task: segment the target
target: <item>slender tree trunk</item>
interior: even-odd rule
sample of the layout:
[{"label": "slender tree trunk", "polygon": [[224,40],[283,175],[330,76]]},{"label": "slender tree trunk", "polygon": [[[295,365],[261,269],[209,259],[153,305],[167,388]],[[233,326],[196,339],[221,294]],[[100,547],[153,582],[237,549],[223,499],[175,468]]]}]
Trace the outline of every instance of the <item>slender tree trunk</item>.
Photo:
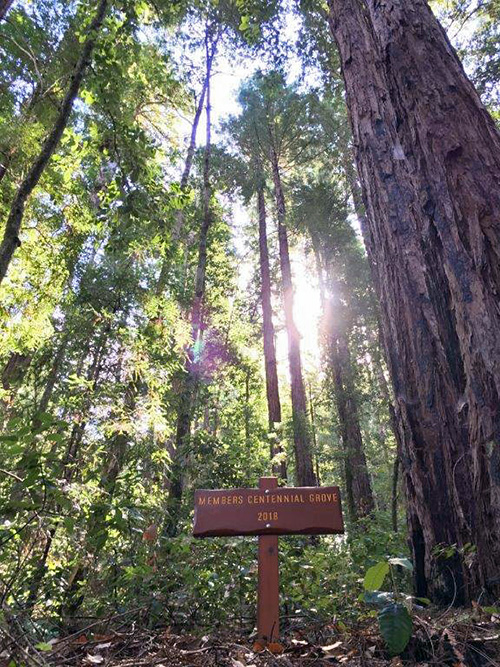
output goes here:
[{"label": "slender tree trunk", "polygon": [[300,346],[300,335],[295,325],[293,313],[293,286],[287,234],[285,223],[285,203],[277,155],[271,150],[271,162],[278,219],[278,232],[285,319],[288,338],[288,351],[291,385],[292,408],[295,458],[297,484],[305,486],[312,486],[316,485],[311,448],[311,440],[307,409],[307,405],[302,373]]},{"label": "slender tree trunk", "polygon": [[[20,127],[25,123],[29,123],[31,114],[35,110],[37,105],[53,87],[49,82],[49,74],[52,63],[59,63],[64,57],[64,52],[68,49],[68,40],[77,43],[74,29],[74,25],[70,24],[62,38],[61,38],[48,66],[40,71],[40,77],[34,89],[32,94],[21,107],[19,115],[11,121]],[[0,152],[3,156],[0,165],[0,184],[6,175],[18,150],[18,146],[10,145],[3,145]],[[58,107],[57,101],[54,106]]]},{"label": "slender tree trunk", "polygon": [[46,412],[53,393],[60,369],[67,347],[69,337],[68,333],[64,333],[55,353],[52,363],[45,385],[44,390],[36,411],[38,413]]},{"label": "slender tree trunk", "polygon": [[12,160],[16,152],[16,150],[13,146],[4,151],[2,150],[4,156],[0,164],[0,184],[8,170]]},{"label": "slender tree trunk", "polygon": [[[366,12],[358,0],[329,0],[331,29],[339,48],[367,217],[366,243],[381,304],[384,340],[396,398],[396,411],[403,447],[402,460],[418,595],[461,604],[482,591],[485,598],[499,595],[500,529],[500,307],[500,135],[465,73],[444,32],[423,0],[368,0]],[[460,550],[471,542],[477,551],[472,565],[465,563]],[[439,556],[440,545],[456,545],[454,557],[445,559]]]},{"label": "slender tree trunk", "polygon": [[[212,61],[215,55],[215,49],[213,49],[209,55],[208,53],[207,70],[208,75],[205,76],[192,124],[190,139],[188,147],[184,169],[181,177],[180,186],[182,191],[186,190],[191,172],[193,159],[196,146],[196,137],[199,124],[209,86],[209,76],[211,71]],[[172,236],[176,242],[179,238],[181,233],[183,222],[183,210],[177,212],[176,222]]]},{"label": "slender tree trunk", "polygon": [[77,456],[83,437],[87,421],[85,416],[89,409],[92,396],[96,389],[102,369],[104,354],[107,347],[108,338],[111,328],[111,324],[109,321],[104,328],[98,340],[93,352],[92,359],[87,371],[86,376],[87,382],[92,382],[92,390],[86,394],[83,408],[80,420],[75,420],[70,436],[66,452],[63,461],[63,476],[67,481],[71,481],[75,468],[74,464],[77,460]]},{"label": "slender tree trunk", "polygon": [[208,241],[208,234],[213,221],[213,213],[211,204],[212,190],[210,179],[211,141],[211,115],[210,82],[212,65],[216,50],[219,33],[211,35],[212,29],[208,25],[205,39],[206,53],[206,136],[203,173],[203,215],[198,244],[198,262],[195,276],[194,297],[191,316],[192,345],[187,354],[184,387],[179,400],[174,452],[171,467],[169,497],[167,511],[166,532],[172,536],[176,534],[182,500],[184,467],[185,458],[190,439],[192,419],[201,361],[203,305],[205,290]]},{"label": "slender tree trunk", "polygon": [[[168,534],[174,535],[176,531],[183,488],[183,454],[184,448],[179,448],[179,443],[185,443],[191,430],[191,420],[192,408],[196,393],[196,385],[189,370],[189,358],[187,364],[187,375],[179,401],[175,440],[175,444],[172,450],[172,463],[169,478],[169,491],[168,514],[166,528]],[[186,190],[191,172],[196,144],[196,138],[200,119],[206,100],[208,147],[205,151],[205,186],[208,179],[208,171],[210,148],[210,106],[209,93],[212,64],[216,54],[219,35],[218,33],[210,45],[206,42],[206,70],[205,77],[193,120],[185,163],[180,183],[181,190]],[[156,295],[162,295],[166,286],[173,251],[181,236],[184,219],[183,210],[177,210],[175,218],[175,223],[172,231],[171,240],[172,247],[162,262],[160,273],[155,289]],[[204,220],[209,222],[208,226],[203,225],[200,236],[200,250],[202,250],[202,242],[205,238],[205,246],[202,258],[206,264],[206,239],[210,224],[209,217],[210,211],[206,212],[206,204],[210,202],[210,194],[204,201]],[[209,25],[207,26],[206,40],[208,40]]]},{"label": "slender tree trunk", "polygon": [[[184,168],[181,178],[180,185],[181,190],[185,192],[189,181],[196,145],[196,139],[199,123],[204,106],[209,82],[208,76],[206,75],[203,82],[202,88],[196,109],[191,128],[190,140],[188,146]],[[162,264],[159,278],[156,287],[156,294],[161,295],[165,288],[170,267],[173,252],[181,236],[184,222],[184,211],[180,208],[175,215],[175,221],[171,236],[171,251],[167,253]],[[209,55],[209,60],[207,63],[207,71],[210,72],[213,58],[215,57],[216,49],[214,48]]]},{"label": "slender tree trunk", "polygon": [[249,451],[251,444],[250,437],[250,416],[251,412],[250,407],[250,376],[251,370],[248,366],[245,371],[245,388],[244,411],[245,442],[246,450]]},{"label": "slender tree trunk", "polygon": [[377,352],[373,359],[375,365],[379,385],[384,402],[387,406],[389,414],[390,425],[396,442],[396,450],[393,463],[393,476],[391,506],[392,520],[392,524],[394,532],[398,532],[398,525],[397,521],[399,474],[400,463],[402,448],[402,440],[398,425],[394,403],[384,374],[380,350],[383,344],[381,330],[379,324],[379,330]]},{"label": "slender tree trunk", "polygon": [[362,438],[359,416],[358,404],[352,374],[352,362],[345,331],[343,327],[339,299],[334,305],[331,299],[327,307],[326,317],[329,334],[329,347],[335,391],[335,399],[344,451],[344,456],[347,503],[350,517],[354,521],[368,515],[374,510],[375,506]]},{"label": "slender tree trunk", "polygon": [[12,203],[9,215],[7,220],[3,239],[0,245],[0,284],[5,276],[15,250],[21,243],[19,237],[26,203],[42,174],[57,146],[64,130],[67,125],[74,101],[77,96],[85,73],[89,64],[99,31],[107,8],[108,0],[99,0],[96,13],[90,26],[86,40],[72,76],[71,81],[51,131],[43,143],[37,158],[21,183]]},{"label": "slender tree trunk", "polygon": [[27,608],[30,609],[36,604],[40,588],[47,571],[47,561],[53,542],[57,530],[57,526],[53,526],[48,529],[45,538],[45,543],[38,563],[35,568],[29,587],[29,591],[26,603]]},{"label": "slender tree trunk", "polygon": [[319,487],[321,483],[320,478],[318,448],[317,438],[316,417],[312,392],[311,384],[309,382],[309,399],[310,415],[312,434],[315,456],[314,458],[316,482]]},{"label": "slender tree trunk", "polygon": [[396,453],[393,466],[392,488],[391,505],[391,513],[392,527],[394,532],[398,532],[398,491],[399,469],[400,461],[398,453]]},{"label": "slender tree trunk", "polygon": [[10,390],[13,384],[17,384],[21,383],[32,359],[31,355],[16,352],[10,353],[10,355],[1,373],[1,381],[2,387],[6,390]]},{"label": "slender tree trunk", "polygon": [[[282,451],[278,438],[277,425],[281,423],[281,409],[275,345],[275,332],[274,328],[271,298],[271,283],[267,237],[267,221],[264,191],[264,184],[260,183],[257,191],[259,226],[259,247],[261,290],[261,300],[263,323],[263,341],[265,368],[267,405],[268,409],[268,420],[271,437],[270,450],[271,460]],[[283,479],[287,479],[286,463],[283,459],[280,464],[273,463],[273,473],[279,476]]]},{"label": "slender tree trunk", "polygon": [[0,20],[2,20],[5,16],[9,9],[12,4],[13,0],[0,0]]}]

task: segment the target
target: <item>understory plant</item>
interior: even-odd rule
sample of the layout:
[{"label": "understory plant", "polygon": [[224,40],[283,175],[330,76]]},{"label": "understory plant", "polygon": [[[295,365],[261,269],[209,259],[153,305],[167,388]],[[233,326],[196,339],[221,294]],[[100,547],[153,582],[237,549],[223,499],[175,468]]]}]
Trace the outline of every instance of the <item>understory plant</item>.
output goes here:
[{"label": "understory plant", "polygon": [[[397,655],[403,652],[411,638],[413,625],[412,618],[412,612],[414,603],[428,604],[429,600],[422,598],[416,598],[399,590],[397,568],[409,571],[413,571],[413,565],[407,557],[389,557],[372,566],[366,571],[363,583],[365,591],[360,597],[363,601],[378,608],[377,617],[380,631],[383,638],[391,655]],[[387,579],[392,590],[382,591],[381,589]]]}]

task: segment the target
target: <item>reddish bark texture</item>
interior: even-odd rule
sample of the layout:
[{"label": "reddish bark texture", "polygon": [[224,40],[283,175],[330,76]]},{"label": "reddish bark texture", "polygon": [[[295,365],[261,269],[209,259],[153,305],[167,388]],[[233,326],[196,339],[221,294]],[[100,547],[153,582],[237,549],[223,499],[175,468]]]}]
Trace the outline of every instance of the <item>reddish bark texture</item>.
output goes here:
[{"label": "reddish bark texture", "polygon": [[[402,445],[402,467],[408,499],[408,512],[418,594],[461,603],[483,591],[485,597],[499,593],[498,564],[500,560],[500,305],[500,136],[464,71],[444,32],[423,0],[329,0],[331,29],[339,48],[367,217],[366,243],[381,304],[384,340],[396,398],[396,409]],[[458,551],[470,542],[477,550],[472,563],[466,563]],[[436,554],[441,544],[457,546],[454,557],[444,559]]]},{"label": "reddish bark texture", "polygon": [[[270,433],[275,433],[276,425],[281,423],[281,405],[280,401],[275,344],[275,335],[271,299],[271,283],[267,237],[267,226],[264,187],[262,183],[257,191],[259,226],[259,249],[261,284],[261,300],[263,320],[263,341],[265,365],[266,389]],[[285,460],[278,464],[273,465],[273,472],[286,480],[287,474]],[[281,452],[281,447],[273,440],[271,444],[270,453],[272,458]]]},{"label": "reddish bark texture", "polygon": [[307,410],[307,405],[302,373],[300,345],[300,335],[296,327],[293,314],[293,286],[287,234],[285,223],[285,203],[277,155],[273,150],[271,156],[271,162],[278,219],[278,229],[279,247],[285,319],[288,339],[288,353],[290,374],[295,458],[297,484],[301,486],[316,486],[316,480],[313,467],[310,431]]}]

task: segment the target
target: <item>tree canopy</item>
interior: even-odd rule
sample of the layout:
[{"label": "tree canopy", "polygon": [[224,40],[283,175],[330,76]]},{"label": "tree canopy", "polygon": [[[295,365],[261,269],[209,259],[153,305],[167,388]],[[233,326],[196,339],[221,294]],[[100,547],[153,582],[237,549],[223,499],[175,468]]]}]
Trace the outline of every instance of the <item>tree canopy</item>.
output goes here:
[{"label": "tree canopy", "polygon": [[[334,644],[369,629],[380,608],[371,660],[430,655],[436,633],[440,664],[467,664],[449,630],[433,629],[426,649],[418,649],[427,605],[474,605],[467,622],[498,623],[499,391],[500,386],[498,181],[500,171],[498,2],[428,2],[189,0],[0,0],[0,637],[1,665],[81,664],[55,642],[62,637],[89,637],[92,623],[105,638],[110,626],[189,633],[252,632],[256,591],[255,540],[232,537],[198,541],[192,537],[194,490],[256,487],[260,476],[276,475],[283,486],[341,486],[346,535],[281,539],[282,610],[289,640],[323,646],[322,658],[336,657]],[[234,654],[215,664],[253,664]],[[363,652],[357,643],[346,664]]]}]

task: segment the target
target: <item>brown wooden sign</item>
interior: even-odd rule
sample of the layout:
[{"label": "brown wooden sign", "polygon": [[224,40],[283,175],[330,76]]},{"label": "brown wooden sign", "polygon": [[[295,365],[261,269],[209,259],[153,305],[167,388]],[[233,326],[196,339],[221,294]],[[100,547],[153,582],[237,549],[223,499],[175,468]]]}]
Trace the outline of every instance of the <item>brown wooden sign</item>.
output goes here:
[{"label": "brown wooden sign", "polygon": [[338,487],[305,487],[287,488],[280,488],[218,490],[199,490],[195,492],[195,508],[193,533],[195,537],[303,534],[329,534],[344,533],[339,491]]},{"label": "brown wooden sign", "polygon": [[236,536],[259,535],[258,568],[258,601],[257,618],[258,640],[263,647],[279,640],[279,584],[278,535],[293,534],[321,535],[344,533],[339,488],[335,487],[278,487],[276,478],[260,478],[259,489],[199,490],[195,491],[195,508],[193,533],[195,537]]}]

